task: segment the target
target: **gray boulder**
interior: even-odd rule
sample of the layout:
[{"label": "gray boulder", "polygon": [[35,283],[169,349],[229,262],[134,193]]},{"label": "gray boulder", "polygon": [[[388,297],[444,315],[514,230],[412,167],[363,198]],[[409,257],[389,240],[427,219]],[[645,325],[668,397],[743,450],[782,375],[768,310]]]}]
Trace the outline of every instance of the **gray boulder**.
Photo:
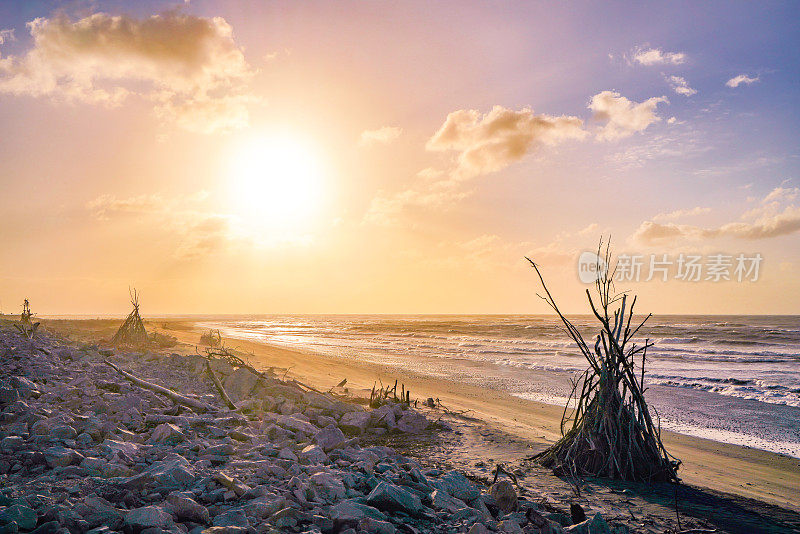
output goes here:
[{"label": "gray boulder", "polygon": [[500,510],[506,513],[512,512],[516,510],[518,502],[518,498],[515,490],[512,484],[507,480],[502,480],[493,484],[490,489],[490,493]]},{"label": "gray boulder", "polygon": [[413,516],[419,515],[423,508],[420,498],[416,495],[400,487],[382,481],[373,489],[367,497],[367,504],[376,508],[382,511],[401,511]]}]

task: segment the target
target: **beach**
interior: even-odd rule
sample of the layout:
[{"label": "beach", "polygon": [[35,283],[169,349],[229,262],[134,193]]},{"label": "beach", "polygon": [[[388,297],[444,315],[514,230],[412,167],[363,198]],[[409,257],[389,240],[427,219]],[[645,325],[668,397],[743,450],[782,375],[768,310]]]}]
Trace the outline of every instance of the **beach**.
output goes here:
[{"label": "beach", "polygon": [[[243,339],[227,339],[225,344],[247,354],[255,367],[283,369],[282,373],[306,382],[321,390],[328,390],[345,378],[351,391],[367,395],[375,384],[400,382],[418,399],[435,398],[453,412],[468,411],[468,415],[485,424],[492,430],[499,430],[523,442],[512,447],[492,446],[492,453],[497,461],[516,462],[545,448],[560,437],[559,425],[563,409],[558,406],[529,400],[498,390],[417,373],[395,366],[291,349]],[[664,442],[669,452],[681,460],[680,477],[687,484],[754,500],[800,512],[796,491],[800,484],[800,459],[753,448],[664,431]],[[187,344],[182,350],[191,352],[195,350],[206,322],[201,320],[165,319],[148,321],[148,327],[168,334]],[[118,321],[55,321],[53,327],[87,339],[96,339],[111,334]]]}]

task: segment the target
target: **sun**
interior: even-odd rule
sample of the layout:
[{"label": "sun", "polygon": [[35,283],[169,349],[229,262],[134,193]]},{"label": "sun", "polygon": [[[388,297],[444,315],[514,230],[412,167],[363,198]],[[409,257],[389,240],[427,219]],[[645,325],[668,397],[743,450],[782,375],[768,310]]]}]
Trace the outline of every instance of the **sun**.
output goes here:
[{"label": "sun", "polygon": [[248,221],[263,228],[295,230],[307,227],[318,213],[323,199],[323,171],[317,151],[311,143],[288,135],[267,135],[252,138],[238,145],[233,151],[230,163],[230,185],[233,208]]}]

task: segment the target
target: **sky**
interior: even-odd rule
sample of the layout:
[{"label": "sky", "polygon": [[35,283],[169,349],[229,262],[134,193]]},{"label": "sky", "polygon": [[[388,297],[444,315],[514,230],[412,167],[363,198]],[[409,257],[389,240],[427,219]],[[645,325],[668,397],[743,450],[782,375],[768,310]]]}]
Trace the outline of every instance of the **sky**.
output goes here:
[{"label": "sky", "polygon": [[661,314],[800,314],[800,108],[798,11],[792,3],[385,2],[87,1],[0,1],[0,311],[15,314],[26,296],[39,314],[123,314],[129,310],[128,287],[138,288],[144,314],[243,313],[547,313],[539,283],[525,256],[537,262],[556,300],[570,313],[588,312],[579,269],[581,255],[609,238],[618,260],[616,289],[638,293],[640,310]]}]

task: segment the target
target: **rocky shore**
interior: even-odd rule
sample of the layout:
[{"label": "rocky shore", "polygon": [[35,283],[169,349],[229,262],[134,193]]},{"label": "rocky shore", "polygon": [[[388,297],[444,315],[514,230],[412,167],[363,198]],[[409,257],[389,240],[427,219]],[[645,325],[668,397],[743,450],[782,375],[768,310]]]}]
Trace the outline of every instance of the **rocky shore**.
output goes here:
[{"label": "rocky shore", "polygon": [[[214,359],[211,368],[237,409],[228,409],[213,382],[205,356],[169,350],[136,352],[71,341],[52,332],[42,332],[30,341],[11,328],[0,326],[0,532],[73,533],[265,533],[270,532],[357,533],[589,533],[665,532],[665,522],[637,519],[629,509],[574,505],[528,488],[501,473],[498,479],[447,467],[449,458],[412,458],[384,445],[390,443],[463,438],[456,419],[390,400],[372,410],[364,399],[326,393],[275,373],[259,371]],[[163,395],[126,378],[118,370],[170,390]],[[195,409],[174,401],[169,392],[181,394]],[[629,504],[634,497],[628,490],[619,492]],[[611,489],[597,496],[611,497]]]},{"label": "rocky shore", "polygon": [[[503,479],[489,488],[477,484],[458,472],[428,468],[381,445],[360,445],[388,433],[419,433],[431,430],[426,416],[404,404],[389,402],[375,409],[311,390],[298,383],[216,361],[214,371],[239,409],[225,410],[205,370],[205,357],[165,352],[130,352],[76,343],[44,333],[30,341],[7,327],[0,329],[0,410],[0,532],[158,533],[163,532],[223,533],[268,532],[368,533],[421,532],[628,532],[626,526],[608,526],[599,514],[571,528],[571,519],[518,496],[512,483]],[[214,407],[200,414],[127,380],[104,361],[108,361],[132,374]]]}]

